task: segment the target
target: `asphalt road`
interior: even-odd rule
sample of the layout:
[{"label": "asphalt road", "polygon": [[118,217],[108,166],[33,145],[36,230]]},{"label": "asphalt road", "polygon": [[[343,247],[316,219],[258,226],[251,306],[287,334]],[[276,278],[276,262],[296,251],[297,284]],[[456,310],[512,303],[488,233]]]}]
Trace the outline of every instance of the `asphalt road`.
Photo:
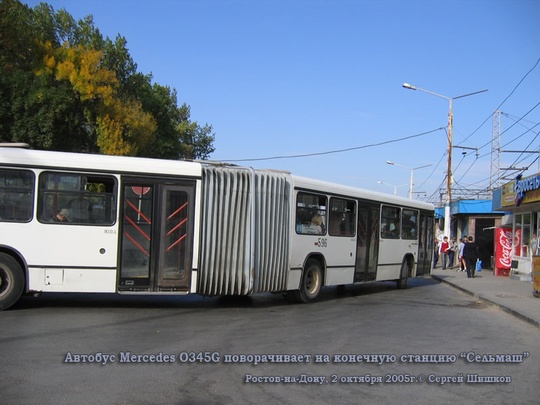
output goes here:
[{"label": "asphalt road", "polygon": [[428,278],[411,280],[407,290],[397,290],[393,282],[325,289],[317,302],[310,304],[291,304],[278,295],[266,294],[253,297],[208,298],[195,296],[179,297],[130,297],[111,295],[50,294],[37,298],[24,298],[12,309],[0,313],[0,404],[245,404],[250,403],[283,404],[413,403],[418,404],[537,404],[540,346],[538,329],[493,307],[477,302],[473,298]]}]

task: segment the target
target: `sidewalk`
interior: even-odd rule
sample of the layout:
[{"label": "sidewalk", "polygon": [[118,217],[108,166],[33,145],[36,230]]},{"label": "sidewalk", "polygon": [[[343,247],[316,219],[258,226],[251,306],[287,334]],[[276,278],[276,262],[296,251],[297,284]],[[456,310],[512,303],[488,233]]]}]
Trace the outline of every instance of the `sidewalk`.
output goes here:
[{"label": "sidewalk", "polygon": [[442,270],[440,265],[432,271],[432,278],[438,281],[446,283],[481,300],[498,306],[505,311],[540,328],[540,298],[533,297],[533,283],[529,282],[511,279],[509,277],[495,276],[493,271],[484,269],[480,272],[475,274],[475,278],[468,279],[466,272],[460,272],[455,269],[457,268]]}]

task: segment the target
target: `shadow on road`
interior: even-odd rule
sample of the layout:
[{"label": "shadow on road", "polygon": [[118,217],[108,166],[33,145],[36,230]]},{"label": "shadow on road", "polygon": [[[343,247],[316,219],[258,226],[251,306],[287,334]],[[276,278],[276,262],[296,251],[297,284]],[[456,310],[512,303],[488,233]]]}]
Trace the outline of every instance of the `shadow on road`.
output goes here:
[{"label": "shadow on road", "polygon": [[[139,295],[95,293],[44,293],[36,297],[32,296],[23,296],[9,311],[23,310],[37,308],[63,307],[70,308],[78,307],[83,308],[189,308],[195,309],[200,308],[240,308],[277,307],[291,305],[306,305],[289,302],[281,293],[263,293],[250,296],[242,296],[236,295],[211,297],[194,294],[186,295]],[[325,287],[315,301],[319,303],[374,294],[381,294],[396,290],[396,282],[374,282],[372,283]],[[408,289],[413,289],[438,284],[430,278],[419,278],[409,279]]]}]

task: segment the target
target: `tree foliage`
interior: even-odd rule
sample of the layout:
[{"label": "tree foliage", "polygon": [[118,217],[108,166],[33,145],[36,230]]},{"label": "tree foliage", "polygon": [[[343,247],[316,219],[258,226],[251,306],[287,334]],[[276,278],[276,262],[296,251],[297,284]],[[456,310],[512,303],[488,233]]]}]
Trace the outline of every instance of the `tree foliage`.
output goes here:
[{"label": "tree foliage", "polygon": [[207,158],[213,151],[214,134],[210,125],[201,126],[190,118],[190,107],[185,104],[178,106],[176,90],[152,82],[152,76],[137,72],[137,66],[129,54],[126,38],[119,36],[114,40],[103,38],[90,16],[76,22],[66,10],[55,11],[44,2],[32,9],[16,0],[0,0],[0,140],[6,142],[28,142],[33,148],[66,151],[98,152],[106,154],[156,157],[172,159],[185,158]]}]

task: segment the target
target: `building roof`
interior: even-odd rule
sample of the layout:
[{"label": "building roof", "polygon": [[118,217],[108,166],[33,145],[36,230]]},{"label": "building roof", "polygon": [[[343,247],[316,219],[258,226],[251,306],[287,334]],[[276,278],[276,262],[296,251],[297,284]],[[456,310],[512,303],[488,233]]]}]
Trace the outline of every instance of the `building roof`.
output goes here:
[{"label": "building roof", "polygon": [[[506,214],[504,211],[494,211],[492,207],[492,200],[461,200],[452,202],[451,207],[451,215],[493,215],[498,216]],[[444,207],[440,207],[435,209],[437,218],[444,218]]]}]

